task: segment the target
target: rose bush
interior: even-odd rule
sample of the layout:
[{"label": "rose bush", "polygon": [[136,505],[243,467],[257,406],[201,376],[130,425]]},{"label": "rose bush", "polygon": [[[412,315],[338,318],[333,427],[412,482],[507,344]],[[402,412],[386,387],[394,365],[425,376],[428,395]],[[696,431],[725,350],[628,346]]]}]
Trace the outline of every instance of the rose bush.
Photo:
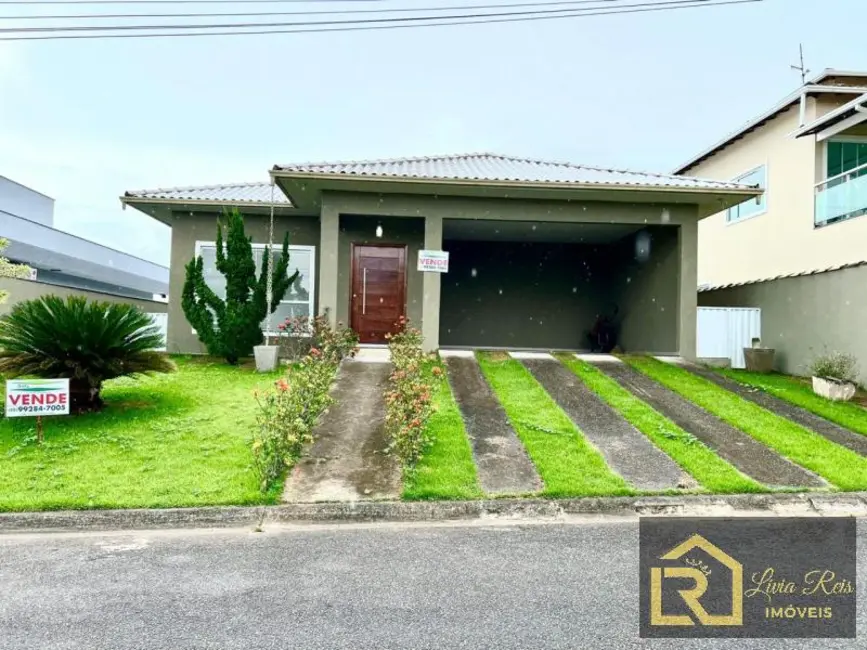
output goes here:
[{"label": "rose bush", "polygon": [[312,333],[309,350],[287,375],[275,381],[273,388],[254,394],[260,410],[252,447],[255,467],[259,477],[261,491],[267,491],[299,457],[304,446],[313,441],[313,429],[320,415],[333,401],[329,391],[340,363],[344,358],[354,356],[357,350],[357,335],[345,327],[331,328],[326,317],[316,317],[312,322],[308,331]]},{"label": "rose bush", "polygon": [[412,327],[407,319],[402,317],[398,324],[399,329],[396,334],[388,336],[391,359],[394,368],[389,378],[389,385],[385,395],[386,409],[386,429],[391,441],[391,448],[397,455],[405,469],[413,469],[434,439],[426,426],[432,411],[433,372],[442,370],[437,366],[432,367],[422,348],[423,339],[420,331]]}]

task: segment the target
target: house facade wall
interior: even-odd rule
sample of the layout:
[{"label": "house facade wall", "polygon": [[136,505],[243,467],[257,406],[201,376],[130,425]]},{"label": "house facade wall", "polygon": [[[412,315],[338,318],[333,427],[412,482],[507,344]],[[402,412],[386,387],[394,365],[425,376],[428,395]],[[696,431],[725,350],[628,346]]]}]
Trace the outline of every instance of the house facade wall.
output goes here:
[{"label": "house facade wall", "polygon": [[[653,247],[652,263],[628,276],[637,283],[625,297],[637,306],[629,312],[635,320],[625,330],[632,349],[695,356],[697,207],[690,205],[667,205],[589,202],[535,201],[346,193],[333,192],[323,196],[321,216],[277,216],[275,242],[288,230],[292,244],[316,247],[316,270],[314,300],[316,314],[328,309],[334,320],[348,323],[350,298],[350,251],[352,243],[403,243],[407,245],[407,314],[423,331],[428,347],[435,348],[441,345],[440,328],[448,325],[448,316],[441,316],[442,284],[456,277],[416,271],[418,249],[443,247],[442,230],[444,219],[467,219],[596,223],[658,224],[668,230]],[[217,212],[190,213],[186,211],[173,214],[170,289],[172,299],[168,308],[168,351],[175,353],[199,353],[204,351],[182,311],[181,297],[186,265],[195,254],[196,241],[215,241]],[[245,213],[245,230],[255,243],[267,242],[268,216]],[[625,248],[619,261],[626,268],[631,263]],[[465,266],[465,260],[454,258],[456,274]],[[375,238],[376,224],[383,225],[383,238]],[[567,327],[584,330],[590,325],[575,322]],[[523,340],[514,345],[527,347],[531,341]],[[611,288],[611,296],[619,296],[615,288]]]},{"label": "house facade wall", "polygon": [[[614,259],[615,271],[612,292],[620,311],[619,345],[627,352],[640,352],[658,354],[678,354],[679,277],[681,273],[680,228],[662,226],[645,229],[634,237],[628,237],[620,243],[618,253]],[[694,321],[694,308],[689,320]]]},{"label": "house facade wall", "polygon": [[[203,353],[204,349],[186,318],[182,308],[182,290],[185,279],[185,266],[195,255],[197,241],[212,242],[216,240],[216,226],[220,212],[206,213],[183,213],[173,214],[170,271],[170,299],[168,313],[167,351],[171,353]],[[320,237],[318,219],[314,217],[294,216],[280,216],[275,221],[274,242],[282,242],[284,232],[289,232],[290,244],[318,246]],[[269,217],[262,215],[244,214],[244,220],[246,233],[254,243],[268,243]],[[318,311],[318,290],[319,284],[317,276],[314,286],[314,307]]]},{"label": "house facade wall", "polygon": [[[401,244],[406,246],[406,316],[415,324],[422,324],[423,274],[416,270],[418,253],[424,246],[425,224],[423,218],[394,218],[372,219],[368,216],[361,216],[345,214],[340,216],[338,275],[338,286],[337,321],[350,325],[352,244]],[[383,235],[380,239],[374,235],[377,224],[383,227]]]},{"label": "house facade wall", "polygon": [[738,287],[699,293],[699,305],[706,306],[758,307],[762,310],[762,344],[775,348],[778,369],[789,374],[807,375],[807,367],[814,355],[828,351],[840,351],[854,355],[860,362],[860,382],[867,385],[867,338],[860,333],[867,331],[867,302],[863,298],[867,280],[867,265],[841,270],[751,284]]},{"label": "house facade wall", "polygon": [[[812,136],[795,139],[789,135],[799,126],[800,109],[797,104],[685,171],[687,175],[718,180],[731,180],[761,165],[767,165],[766,211],[734,223],[727,223],[725,211],[700,221],[698,233],[698,282],[711,286],[773,278],[780,275],[810,271],[860,261],[865,257],[863,242],[867,240],[867,218],[856,218],[818,228],[814,227],[814,185],[824,178],[823,145]],[[851,96],[825,95],[808,99],[805,118],[809,121],[845,103]]]},{"label": "house facade wall", "polygon": [[82,296],[90,300],[114,303],[121,303],[133,305],[148,313],[166,313],[168,309],[167,303],[121,296],[109,293],[105,293],[22,279],[6,278],[0,278],[0,290],[8,291],[10,295],[6,302],[0,305],[0,315],[8,314],[16,303],[37,298],[46,295],[54,295],[64,298],[71,296]]},{"label": "house facade wall", "polygon": [[[333,304],[335,314],[340,315],[348,294],[339,287],[348,286],[348,278],[339,278],[332,287],[326,282],[324,265],[329,265],[330,250],[339,248],[341,237],[339,231],[342,215],[424,219],[425,247],[436,248],[442,247],[442,222],[449,219],[536,221],[540,222],[613,223],[677,226],[676,249],[677,273],[672,275],[671,261],[653,282],[669,284],[676,296],[667,325],[675,340],[665,339],[662,345],[690,359],[695,357],[696,299],[696,252],[697,208],[692,205],[663,205],[634,203],[559,201],[530,201],[511,199],[493,199],[328,192],[322,197],[322,219],[329,225],[322,230],[323,250],[320,254],[320,310]],[[408,261],[408,273],[421,275],[422,309],[420,320],[415,321],[422,327],[428,345],[435,348],[449,338],[438,331],[447,323],[441,319],[442,282],[450,282],[431,274],[422,274],[415,270],[416,260],[412,255]],[[412,304],[414,292],[410,292],[408,300]],[[376,219],[372,219],[370,229],[375,228]],[[437,332],[433,340],[430,332]]]}]

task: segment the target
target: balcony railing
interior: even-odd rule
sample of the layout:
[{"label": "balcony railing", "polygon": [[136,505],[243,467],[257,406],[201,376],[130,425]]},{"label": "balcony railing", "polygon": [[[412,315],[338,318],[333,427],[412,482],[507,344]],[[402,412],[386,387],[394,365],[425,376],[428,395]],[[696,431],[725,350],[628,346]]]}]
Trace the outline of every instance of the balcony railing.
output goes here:
[{"label": "balcony railing", "polygon": [[824,180],[815,186],[815,203],[814,218],[816,227],[825,225],[867,213],[867,163],[843,173]]}]

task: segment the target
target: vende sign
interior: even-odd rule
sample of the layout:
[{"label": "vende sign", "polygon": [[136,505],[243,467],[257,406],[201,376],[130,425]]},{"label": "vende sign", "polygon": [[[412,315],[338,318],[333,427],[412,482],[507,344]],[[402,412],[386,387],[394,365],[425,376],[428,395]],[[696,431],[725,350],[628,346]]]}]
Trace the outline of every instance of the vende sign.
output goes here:
[{"label": "vende sign", "polygon": [[438,250],[419,250],[418,263],[417,271],[447,273],[449,264],[449,252]]},{"label": "vende sign", "polygon": [[5,413],[7,417],[39,416],[48,415],[60,415],[69,414],[69,379],[43,379],[41,380],[8,380],[6,384],[6,392]]}]

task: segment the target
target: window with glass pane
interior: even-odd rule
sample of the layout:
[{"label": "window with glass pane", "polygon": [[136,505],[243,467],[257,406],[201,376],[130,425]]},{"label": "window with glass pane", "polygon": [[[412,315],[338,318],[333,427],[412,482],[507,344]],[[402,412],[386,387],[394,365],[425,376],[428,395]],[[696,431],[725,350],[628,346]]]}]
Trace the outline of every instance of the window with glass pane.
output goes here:
[{"label": "window with glass pane", "polygon": [[[291,285],[271,316],[272,329],[277,332],[277,326],[288,318],[313,316],[314,248],[311,246],[289,246],[290,257],[288,271],[290,277],[297,270],[299,275],[295,282]],[[225,298],[226,283],[225,278],[216,268],[216,248],[214,243],[197,243],[197,249],[203,260],[203,272],[206,284],[221,298]],[[265,244],[253,244],[253,250],[257,276],[260,272],[265,248]],[[272,248],[272,265],[278,262],[281,252],[279,245]],[[262,327],[264,331],[266,324],[263,320]]]},{"label": "window with glass pane", "polygon": [[856,168],[867,164],[867,141],[863,142],[853,141],[832,141],[827,142],[827,173],[826,178],[832,178]]},{"label": "window with glass pane", "polygon": [[[731,208],[727,211],[727,222],[735,222],[765,212],[766,208],[766,190],[765,193],[754,199],[750,199],[738,205]],[[757,186],[762,189],[767,190],[767,173],[766,166],[763,165],[737,178],[733,179],[733,182],[739,183],[747,185]]]}]

